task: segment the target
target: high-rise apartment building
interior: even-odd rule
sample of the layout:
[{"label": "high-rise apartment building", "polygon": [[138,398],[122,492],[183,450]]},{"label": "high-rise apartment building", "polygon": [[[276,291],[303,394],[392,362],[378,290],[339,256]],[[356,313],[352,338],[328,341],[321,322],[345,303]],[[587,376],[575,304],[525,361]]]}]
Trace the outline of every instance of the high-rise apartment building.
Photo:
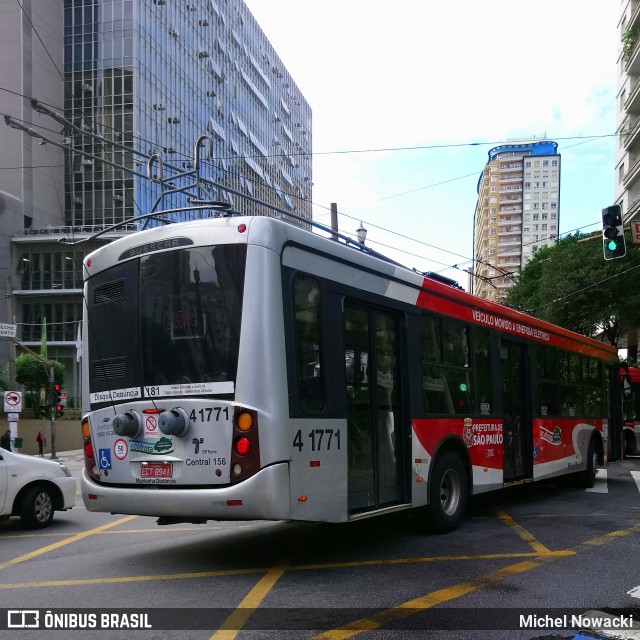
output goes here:
[{"label": "high-rise apartment building", "polygon": [[621,14],[618,26],[621,42],[617,63],[617,110],[616,180],[615,197],[616,203],[622,205],[624,222],[640,217],[640,0],[627,0],[621,4]]},{"label": "high-rise apartment building", "polygon": [[[207,199],[227,202],[236,212],[269,214],[273,211],[237,195],[243,194],[311,219],[311,109],[243,0],[52,0],[20,3],[0,0],[0,111],[64,147],[57,147],[14,127],[0,126],[0,145],[3,150],[0,175],[0,255],[5,273],[0,285],[0,322],[17,322],[19,339],[37,349],[43,320],[46,316],[50,356],[74,368],[76,329],[81,316],[82,256],[97,245],[70,247],[58,244],[60,235],[79,237],[150,211],[160,196],[160,185],[146,178],[146,157],[156,153],[166,164],[162,177],[178,187],[193,182],[193,177],[177,175],[193,168],[194,142],[204,134],[212,140],[201,148],[200,175],[232,192],[204,183]],[[188,204],[184,196],[176,194],[164,201],[165,206]],[[0,359],[6,360],[6,343],[0,344]],[[50,113],[63,115],[69,125]],[[180,215],[195,218],[192,211]]]},{"label": "high-rise apartment building", "polygon": [[557,237],[559,228],[560,186],[560,156],[555,142],[543,140],[512,141],[489,150],[488,160],[478,182],[478,198],[476,206],[474,225],[474,263],[472,285],[472,292],[481,297],[497,301],[502,300],[510,287],[514,285],[522,268],[530,259],[535,251]]},{"label": "high-rise apartment building", "polygon": [[[631,220],[640,220],[640,0],[624,0],[620,5],[618,27],[621,45],[618,51],[617,66],[617,94],[616,98],[617,128],[615,179],[615,203],[622,206],[623,220],[627,229]],[[635,329],[628,332],[619,345],[627,348],[629,357],[637,358],[640,329]]]}]

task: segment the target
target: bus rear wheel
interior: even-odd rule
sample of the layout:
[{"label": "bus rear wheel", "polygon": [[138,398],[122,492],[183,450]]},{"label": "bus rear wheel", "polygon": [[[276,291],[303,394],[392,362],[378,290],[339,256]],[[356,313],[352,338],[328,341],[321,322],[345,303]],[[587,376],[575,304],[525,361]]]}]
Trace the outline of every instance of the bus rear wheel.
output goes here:
[{"label": "bus rear wheel", "polygon": [[466,469],[460,459],[454,452],[445,452],[436,459],[429,490],[429,504],[426,508],[427,526],[436,533],[446,533],[458,527],[465,515],[468,499],[468,486]]},{"label": "bus rear wheel", "polygon": [[586,462],[587,462],[587,468],[581,473],[579,483],[581,487],[592,488],[595,484],[598,459],[594,438],[592,437],[589,443]]}]

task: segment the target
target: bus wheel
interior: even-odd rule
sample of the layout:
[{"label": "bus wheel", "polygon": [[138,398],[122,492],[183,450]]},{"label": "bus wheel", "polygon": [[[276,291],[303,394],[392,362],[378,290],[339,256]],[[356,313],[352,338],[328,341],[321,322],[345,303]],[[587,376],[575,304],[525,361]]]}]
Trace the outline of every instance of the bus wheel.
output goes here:
[{"label": "bus wheel", "polygon": [[624,440],[624,452],[625,456],[631,455],[635,452],[636,448],[635,434],[631,433],[625,429],[624,434],[625,435]]},{"label": "bus wheel", "polygon": [[430,503],[427,507],[428,527],[438,533],[446,533],[456,528],[463,520],[466,510],[468,498],[468,490],[467,475],[464,465],[458,456],[452,452],[446,452],[436,459],[435,466],[432,474],[429,492]]},{"label": "bus wheel", "polygon": [[580,474],[580,486],[587,488],[592,488],[595,484],[598,455],[595,446],[594,438],[590,439],[587,455],[587,468]]}]

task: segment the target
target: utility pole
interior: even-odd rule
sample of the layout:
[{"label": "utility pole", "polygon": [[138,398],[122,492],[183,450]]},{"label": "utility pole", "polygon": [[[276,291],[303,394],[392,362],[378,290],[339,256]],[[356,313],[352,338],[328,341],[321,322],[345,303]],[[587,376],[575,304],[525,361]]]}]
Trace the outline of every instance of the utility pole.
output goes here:
[{"label": "utility pole", "polygon": [[19,346],[25,351],[29,353],[45,366],[50,384],[50,397],[52,402],[50,419],[51,429],[51,459],[58,460],[55,448],[56,423],[55,406],[53,401],[55,381],[54,376],[54,367],[52,366],[50,361],[42,357],[30,349],[20,341],[13,337],[8,338],[13,344],[15,350],[15,345]]},{"label": "utility pole", "polygon": [[56,452],[56,406],[54,396],[55,381],[54,374],[54,368],[53,366],[49,368],[50,390],[50,396],[51,400],[50,411],[51,437],[51,452],[50,459],[54,460],[58,460]]}]

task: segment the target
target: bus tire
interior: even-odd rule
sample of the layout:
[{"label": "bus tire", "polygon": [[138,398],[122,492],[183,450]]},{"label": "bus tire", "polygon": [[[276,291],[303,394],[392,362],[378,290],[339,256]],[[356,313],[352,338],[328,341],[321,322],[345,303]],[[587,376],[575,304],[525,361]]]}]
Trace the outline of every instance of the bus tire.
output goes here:
[{"label": "bus tire", "polygon": [[429,491],[429,503],[426,508],[427,525],[434,533],[446,533],[453,530],[460,525],[465,515],[468,499],[468,488],[467,473],[463,463],[455,453],[449,451],[437,457],[431,479]]},{"label": "bus tire", "polygon": [[628,456],[632,454],[636,451],[636,445],[635,434],[625,429],[624,432],[624,455]]},{"label": "bus tire", "polygon": [[589,443],[587,454],[587,468],[580,474],[579,481],[580,486],[586,488],[591,488],[594,486],[596,478],[597,463],[598,455],[596,450],[594,437],[592,437]]}]

